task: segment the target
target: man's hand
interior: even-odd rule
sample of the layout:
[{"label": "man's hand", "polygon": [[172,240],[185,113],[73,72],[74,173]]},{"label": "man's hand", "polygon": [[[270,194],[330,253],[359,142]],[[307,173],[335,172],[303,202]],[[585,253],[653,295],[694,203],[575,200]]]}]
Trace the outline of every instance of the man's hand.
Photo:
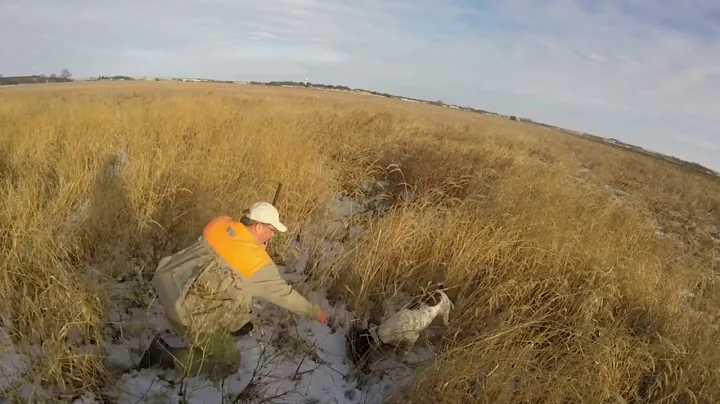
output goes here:
[{"label": "man's hand", "polygon": [[320,308],[319,309],[315,317],[315,320],[321,323],[325,324],[328,322],[329,316],[327,312],[324,309]]}]

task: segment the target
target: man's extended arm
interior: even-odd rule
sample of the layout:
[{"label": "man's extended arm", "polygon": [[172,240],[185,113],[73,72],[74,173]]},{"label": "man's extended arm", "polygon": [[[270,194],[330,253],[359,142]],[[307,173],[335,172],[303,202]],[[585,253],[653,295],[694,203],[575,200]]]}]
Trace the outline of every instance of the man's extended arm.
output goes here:
[{"label": "man's extended arm", "polygon": [[265,298],[272,303],[298,314],[303,314],[309,317],[317,317],[321,310],[319,306],[310,302],[298,292],[281,277],[277,266],[273,262],[263,266],[250,277],[245,279],[245,290],[253,296]]}]

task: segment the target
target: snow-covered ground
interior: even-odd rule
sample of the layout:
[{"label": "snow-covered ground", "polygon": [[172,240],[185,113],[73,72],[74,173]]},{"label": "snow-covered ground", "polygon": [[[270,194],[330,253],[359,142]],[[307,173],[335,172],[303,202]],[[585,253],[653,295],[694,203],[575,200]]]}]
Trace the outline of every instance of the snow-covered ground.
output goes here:
[{"label": "snow-covered ground", "polygon": [[[153,300],[147,274],[129,271],[128,276],[117,279],[110,291],[113,304],[105,330],[106,365],[116,374],[115,380],[99,393],[88,392],[74,400],[75,404],[108,402],[133,404],[146,403],[248,403],[257,402],[280,403],[377,403],[412,382],[415,368],[433,360],[433,350],[428,347],[416,346],[406,358],[388,356],[371,365],[369,374],[358,379],[349,360],[346,345],[346,333],[354,315],[341,303],[329,304],[325,290],[309,291],[303,288],[301,292],[327,310],[331,317],[327,325],[299,316],[259,299],[254,300],[255,328],[250,335],[235,338],[241,354],[241,366],[239,371],[223,380],[214,382],[206,377],[184,377],[178,370],[157,368],[134,370],[153,335],[163,335],[170,345],[182,342],[167,332],[169,327],[159,303]],[[347,227],[350,216],[378,214],[378,205],[351,198],[335,198],[324,212],[322,226],[308,226],[308,233],[317,237],[314,241],[301,244],[301,253],[286,265],[283,276],[292,284],[302,281],[310,255],[314,255],[317,266],[330,265],[335,257],[342,253],[341,240],[361,236],[362,229]],[[0,389],[6,389],[12,384],[22,387],[23,376],[30,364],[28,358],[18,353],[0,327]],[[328,234],[328,229],[335,229],[345,233],[343,237]]]},{"label": "snow-covered ground", "polygon": [[28,370],[29,364],[28,358],[24,355],[18,352],[8,334],[7,326],[4,323],[0,328],[0,391],[15,388],[22,380],[22,376]]}]

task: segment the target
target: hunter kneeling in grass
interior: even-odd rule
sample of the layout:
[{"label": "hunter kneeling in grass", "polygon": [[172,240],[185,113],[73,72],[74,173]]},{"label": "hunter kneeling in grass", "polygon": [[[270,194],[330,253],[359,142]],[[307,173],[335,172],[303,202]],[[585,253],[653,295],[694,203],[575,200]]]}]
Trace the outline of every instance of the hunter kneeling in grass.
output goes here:
[{"label": "hunter kneeling in grass", "polygon": [[160,261],[152,282],[169,321],[178,333],[185,337],[186,347],[172,348],[157,338],[153,340],[140,363],[141,368],[157,365],[186,369],[189,374],[203,373],[223,377],[238,370],[240,358],[234,336],[246,334],[252,329],[251,316],[252,297],[261,297],[294,313],[305,315],[323,323],[327,322],[328,314],[319,306],[310,302],[285,282],[266,250],[266,244],[276,231],[284,232],[288,229],[280,222],[278,211],[270,203],[258,202],[252,206],[238,222],[224,216],[214,219],[205,227],[202,237],[185,249]]}]

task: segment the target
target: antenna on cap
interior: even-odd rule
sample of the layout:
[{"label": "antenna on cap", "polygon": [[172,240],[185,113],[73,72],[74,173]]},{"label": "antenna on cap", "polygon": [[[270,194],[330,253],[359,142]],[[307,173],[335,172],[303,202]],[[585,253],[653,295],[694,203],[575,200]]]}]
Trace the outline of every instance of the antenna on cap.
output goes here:
[{"label": "antenna on cap", "polygon": [[279,183],[272,203],[273,206],[278,207],[276,206],[282,187],[282,183]]}]

